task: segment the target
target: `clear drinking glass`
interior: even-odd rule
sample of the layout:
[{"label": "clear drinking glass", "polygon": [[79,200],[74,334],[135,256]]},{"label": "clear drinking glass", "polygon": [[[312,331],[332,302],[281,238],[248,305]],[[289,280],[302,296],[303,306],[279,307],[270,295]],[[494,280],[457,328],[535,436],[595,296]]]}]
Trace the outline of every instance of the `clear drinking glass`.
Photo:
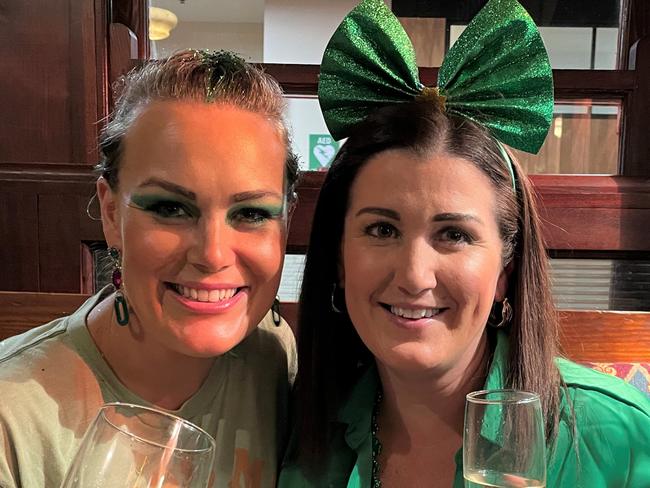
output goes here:
[{"label": "clear drinking glass", "polygon": [[176,487],[193,488],[207,488],[211,476],[216,448],[215,441],[208,433],[189,422],[173,415],[151,408],[131,404],[111,403],[103,406],[87,432],[61,486],[63,488],[166,488]]},{"label": "clear drinking glass", "polygon": [[546,465],[545,430],[539,394],[514,390],[483,390],[468,394],[466,403],[463,444],[463,471],[466,488],[488,487],[505,488],[543,488],[546,484]]}]

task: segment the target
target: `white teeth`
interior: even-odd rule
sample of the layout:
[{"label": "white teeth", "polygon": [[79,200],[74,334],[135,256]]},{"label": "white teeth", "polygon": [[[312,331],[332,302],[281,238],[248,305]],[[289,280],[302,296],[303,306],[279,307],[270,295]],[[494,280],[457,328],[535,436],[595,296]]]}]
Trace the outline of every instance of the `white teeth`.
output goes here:
[{"label": "white teeth", "polygon": [[236,294],[237,290],[236,288],[230,289],[213,289],[215,290],[197,289],[190,288],[182,285],[174,285],[177,292],[186,298],[201,302],[209,302],[213,303],[232,298]]},{"label": "white teeth", "polygon": [[405,318],[414,319],[429,318],[441,312],[439,308],[408,309],[402,308],[394,306],[390,306],[390,311],[395,315]]}]

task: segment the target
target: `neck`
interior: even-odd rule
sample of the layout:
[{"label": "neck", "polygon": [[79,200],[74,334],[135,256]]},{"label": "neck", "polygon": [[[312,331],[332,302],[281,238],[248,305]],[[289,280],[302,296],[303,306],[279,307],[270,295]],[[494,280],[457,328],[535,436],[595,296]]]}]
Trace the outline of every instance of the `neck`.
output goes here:
[{"label": "neck", "polygon": [[378,363],[378,368],[383,390],[383,397],[380,413],[383,429],[401,431],[407,434],[415,443],[419,439],[430,444],[432,431],[444,432],[462,435],[464,416],[465,397],[469,392],[481,389],[485,383],[490,353],[486,334],[484,331],[472,353],[461,359],[450,369],[443,372],[431,371],[420,374],[404,373]]},{"label": "neck", "polygon": [[207,377],[214,362],[214,358],[194,358],[166,348],[149,334],[145,334],[135,314],[131,314],[129,324],[125,326],[118,326],[113,317],[113,300],[111,295],[95,307],[87,317],[88,330],[102,356],[123,385],[133,393],[154,405],[170,410],[175,410],[197,392]]}]

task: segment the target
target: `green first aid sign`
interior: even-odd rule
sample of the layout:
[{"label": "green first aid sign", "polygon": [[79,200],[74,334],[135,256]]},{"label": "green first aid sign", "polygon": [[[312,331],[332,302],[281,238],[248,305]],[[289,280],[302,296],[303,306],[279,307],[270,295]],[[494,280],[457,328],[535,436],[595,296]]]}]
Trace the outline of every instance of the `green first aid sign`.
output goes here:
[{"label": "green first aid sign", "polygon": [[310,134],[309,139],[309,149],[310,153],[309,160],[309,170],[327,170],[334,158],[338,150],[339,146],[338,142],[333,139],[329,134]]}]

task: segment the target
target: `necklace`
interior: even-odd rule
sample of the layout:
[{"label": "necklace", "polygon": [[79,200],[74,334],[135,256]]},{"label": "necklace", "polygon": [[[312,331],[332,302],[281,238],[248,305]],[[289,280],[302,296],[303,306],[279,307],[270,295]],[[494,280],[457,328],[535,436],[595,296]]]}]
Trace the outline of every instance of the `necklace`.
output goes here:
[{"label": "necklace", "polygon": [[378,430],[378,423],[377,418],[381,402],[383,397],[381,388],[378,387],[374,403],[371,421],[372,451],[372,471],[371,488],[381,488],[381,481],[379,475],[380,468],[379,459],[382,449],[381,443],[377,436]]}]

